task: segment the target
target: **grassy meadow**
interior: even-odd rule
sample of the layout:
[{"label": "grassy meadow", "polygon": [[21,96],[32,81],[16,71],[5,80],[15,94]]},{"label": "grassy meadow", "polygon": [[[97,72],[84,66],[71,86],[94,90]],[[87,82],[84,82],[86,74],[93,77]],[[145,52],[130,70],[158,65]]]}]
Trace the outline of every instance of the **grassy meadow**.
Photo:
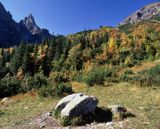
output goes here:
[{"label": "grassy meadow", "polygon": [[[87,94],[88,95],[92,95],[96,96],[99,100],[99,105],[105,107],[109,105],[115,104],[119,104],[125,106],[132,113],[137,117],[131,117],[124,120],[126,127],[127,128],[144,129],[142,128],[150,129],[154,129],[159,127],[160,121],[160,88],[140,87],[134,85],[129,83],[120,83],[118,84],[113,85],[115,86],[105,87],[95,86],[88,88],[84,85],[79,88],[76,88],[77,92],[83,92]],[[44,99],[39,97],[35,94],[31,93],[26,93],[28,94],[14,96],[8,104],[3,104],[1,103],[0,109],[1,113],[0,122],[0,128],[8,128],[19,127],[19,128],[23,127],[28,126],[31,128],[33,126],[29,126],[30,121],[37,116],[47,111],[51,111],[54,107],[58,100],[59,99],[48,98]],[[74,83],[73,84],[73,88],[78,86],[78,84]]]}]

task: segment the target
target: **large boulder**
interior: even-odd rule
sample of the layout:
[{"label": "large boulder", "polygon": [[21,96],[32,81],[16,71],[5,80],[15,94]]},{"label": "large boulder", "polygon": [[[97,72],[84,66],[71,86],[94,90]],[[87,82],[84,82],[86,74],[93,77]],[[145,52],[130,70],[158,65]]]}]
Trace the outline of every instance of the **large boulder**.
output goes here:
[{"label": "large boulder", "polygon": [[74,117],[82,115],[86,115],[87,114],[95,111],[98,101],[98,99],[94,97],[90,97],[85,95],[79,95],[75,96],[62,110],[61,113],[61,117],[71,117],[75,116]]},{"label": "large boulder", "polygon": [[66,105],[72,100],[76,97],[79,96],[83,96],[83,93],[79,93],[75,94],[69,95],[61,99],[58,103],[55,108],[55,110],[60,111],[64,108],[65,108]]}]

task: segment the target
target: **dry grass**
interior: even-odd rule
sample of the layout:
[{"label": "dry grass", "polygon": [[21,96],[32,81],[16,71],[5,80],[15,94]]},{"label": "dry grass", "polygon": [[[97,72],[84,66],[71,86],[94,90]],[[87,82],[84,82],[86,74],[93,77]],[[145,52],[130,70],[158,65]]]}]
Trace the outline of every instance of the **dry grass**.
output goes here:
[{"label": "dry grass", "polygon": [[160,88],[156,88],[156,89],[145,87],[147,88],[142,88],[126,83],[121,83],[111,87],[91,87],[87,90],[85,91],[87,95],[92,95],[96,96],[99,100],[99,104],[106,107],[107,105],[118,104],[119,104],[128,108],[128,110],[132,112],[132,113],[137,116],[133,118],[129,118],[129,120],[127,124],[129,126],[126,128],[143,129],[154,129],[158,128],[159,125],[160,127]]},{"label": "dry grass", "polygon": [[49,111],[51,111],[55,105],[57,101],[56,99],[50,98],[44,99],[40,98],[37,96],[33,95],[33,93],[29,93],[22,95],[22,94],[12,97],[9,102],[2,105],[0,105],[0,111],[4,113],[3,114],[1,118],[0,116],[0,128],[6,128],[6,129],[10,128],[14,128],[14,126],[16,126],[27,125],[30,121],[33,118],[39,115],[44,112]]},{"label": "dry grass", "polygon": [[148,69],[149,69],[159,64],[160,64],[160,60],[155,60],[157,61],[147,62],[142,62],[142,63],[131,68],[125,68],[119,71],[118,75],[122,75],[126,70],[130,70],[134,72],[135,73]]},{"label": "dry grass", "polygon": [[[96,86],[88,88],[76,82],[73,82],[71,86],[76,87],[76,92],[83,92],[87,94],[88,95],[92,95],[96,96],[99,100],[99,105],[107,107],[108,105],[117,104],[127,107],[127,109],[137,116],[135,117],[127,118],[127,124],[126,128],[141,129],[154,129],[158,128],[159,125],[160,127],[160,88],[151,88],[147,87],[145,88],[141,88],[131,84],[127,83],[121,83],[113,86],[107,87]],[[22,95],[18,95],[14,97],[10,98],[13,100],[8,104],[5,104],[0,106],[1,111],[5,112],[4,113],[2,117],[0,117],[0,128],[11,127],[13,127],[13,124],[18,126],[22,125],[27,124],[29,123],[31,119],[46,111],[51,111],[57,102],[58,101],[57,99],[49,98],[43,99],[36,96],[38,95],[27,93],[29,94]]]},{"label": "dry grass", "polygon": [[71,82],[72,89],[76,92],[80,92],[86,89],[87,87],[88,86],[84,83],[82,83],[74,81],[75,82]]}]

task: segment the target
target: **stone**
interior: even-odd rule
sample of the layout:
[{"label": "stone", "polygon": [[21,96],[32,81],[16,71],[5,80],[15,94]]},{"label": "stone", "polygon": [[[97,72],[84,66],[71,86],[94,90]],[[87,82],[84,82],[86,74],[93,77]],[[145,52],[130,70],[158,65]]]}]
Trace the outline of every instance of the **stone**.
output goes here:
[{"label": "stone", "polygon": [[45,113],[44,112],[41,116],[42,121],[43,120],[45,120],[50,117],[51,117],[52,114],[49,112]]},{"label": "stone", "polygon": [[41,123],[40,124],[40,128],[43,128],[47,125],[45,124],[47,123],[43,122]]},{"label": "stone", "polygon": [[64,108],[65,108],[66,105],[77,96],[83,96],[83,93],[79,93],[75,94],[72,94],[65,97],[60,100],[56,106],[55,109],[56,110],[60,111]]},{"label": "stone", "polygon": [[7,103],[9,100],[9,98],[7,97],[4,98],[0,101],[3,103]]},{"label": "stone", "polygon": [[84,95],[82,95],[80,97],[80,95],[76,96],[65,106],[66,107],[62,109],[61,113],[61,117],[71,117],[75,116],[76,118],[76,116],[85,115],[91,112],[94,112],[98,102],[98,99],[94,97],[90,96],[92,97]]},{"label": "stone", "polygon": [[113,122],[107,122],[106,124],[107,128],[109,126],[113,126]]},{"label": "stone", "polygon": [[29,108],[30,107],[26,106],[25,105],[24,110],[28,110]]},{"label": "stone", "polygon": [[111,112],[114,114],[119,113],[123,113],[127,112],[127,109],[125,107],[118,105],[111,105],[107,107],[111,110]]}]

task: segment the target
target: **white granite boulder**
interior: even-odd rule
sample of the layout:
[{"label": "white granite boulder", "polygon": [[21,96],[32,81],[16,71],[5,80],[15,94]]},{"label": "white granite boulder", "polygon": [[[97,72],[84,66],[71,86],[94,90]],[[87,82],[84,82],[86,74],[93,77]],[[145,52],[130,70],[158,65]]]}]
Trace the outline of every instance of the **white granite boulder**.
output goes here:
[{"label": "white granite boulder", "polygon": [[95,109],[97,105],[98,101],[98,99],[97,98],[84,95],[79,96],[81,95],[75,97],[62,109],[61,113],[61,117],[71,117],[75,116],[86,115],[87,113],[94,112]]},{"label": "white granite boulder", "polygon": [[61,99],[56,106],[55,109],[56,110],[60,111],[64,108],[65,108],[66,105],[72,100],[76,97],[79,96],[83,96],[83,93],[79,93],[75,94],[69,95]]}]

